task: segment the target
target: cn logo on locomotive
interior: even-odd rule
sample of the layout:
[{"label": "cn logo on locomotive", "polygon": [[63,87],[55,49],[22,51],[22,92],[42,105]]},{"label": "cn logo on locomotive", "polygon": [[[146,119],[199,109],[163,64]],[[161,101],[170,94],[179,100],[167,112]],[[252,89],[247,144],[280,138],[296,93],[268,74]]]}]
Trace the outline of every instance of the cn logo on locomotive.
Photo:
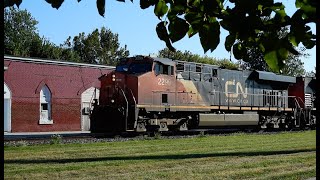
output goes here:
[{"label": "cn logo on locomotive", "polygon": [[[225,93],[226,97],[233,98],[237,98],[239,95],[239,91],[240,89],[242,96],[243,94],[243,98],[247,98],[247,88],[245,88],[245,93],[243,90],[242,86],[240,82],[235,83],[235,80],[231,81],[226,81],[225,86]],[[234,94],[232,91],[232,93],[228,91],[228,86],[233,86],[236,85],[236,91]]]}]

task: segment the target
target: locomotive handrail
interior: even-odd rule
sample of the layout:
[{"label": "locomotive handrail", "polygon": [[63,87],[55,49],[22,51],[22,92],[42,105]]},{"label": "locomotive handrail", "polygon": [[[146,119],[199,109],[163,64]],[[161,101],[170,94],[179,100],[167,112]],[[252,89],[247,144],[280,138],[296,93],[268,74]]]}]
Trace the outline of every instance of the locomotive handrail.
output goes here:
[{"label": "locomotive handrail", "polygon": [[[241,92],[238,93],[240,101],[239,102],[241,106],[244,105],[242,101],[243,97],[240,97],[244,94],[246,94],[248,98],[255,99],[255,97],[258,97],[257,106],[263,106],[271,108],[271,107],[284,108],[288,108],[288,104],[286,103],[290,102],[285,98],[296,98],[293,96],[289,96],[282,94],[271,94],[251,93],[239,93]],[[157,93],[165,92],[169,94],[177,93],[178,94],[184,93],[189,94],[198,94],[194,92],[186,92],[180,91],[170,92],[163,90],[152,90],[152,94]],[[218,104],[221,105],[223,105],[221,103],[220,96],[226,93],[228,94],[232,94],[236,92],[215,91],[214,92],[212,95],[217,94],[215,95],[219,96],[219,100]],[[267,98],[275,98],[265,102],[266,104],[263,103],[263,99],[259,97],[263,97],[265,96]],[[229,101],[230,97],[228,96],[229,97],[225,97],[227,101],[225,102],[227,103],[226,106],[231,106]],[[252,100],[251,103],[252,104],[247,104],[248,106],[252,106],[255,104]],[[211,94],[214,91],[210,91]],[[154,100],[154,98],[151,99]]]},{"label": "locomotive handrail", "polygon": [[294,102],[295,100],[296,109],[298,106],[299,110],[301,108],[299,103],[296,96],[295,98],[294,96]]},{"label": "locomotive handrail", "polygon": [[304,107],[305,107],[305,104],[301,98],[302,97],[296,97],[297,99],[301,101]]},{"label": "locomotive handrail", "polygon": [[133,99],[135,105],[136,107],[137,103],[132,91],[130,88],[126,88],[129,89]]},{"label": "locomotive handrail", "polygon": [[132,91],[130,88],[126,88],[129,89],[134,102],[134,106],[135,116],[135,120],[136,122],[138,118],[138,114],[136,113],[137,103]]},{"label": "locomotive handrail", "polygon": [[126,103],[126,109],[125,124],[125,132],[127,129],[127,124],[128,110],[128,101],[126,96],[124,92],[121,87],[116,87],[120,89],[125,99]]}]

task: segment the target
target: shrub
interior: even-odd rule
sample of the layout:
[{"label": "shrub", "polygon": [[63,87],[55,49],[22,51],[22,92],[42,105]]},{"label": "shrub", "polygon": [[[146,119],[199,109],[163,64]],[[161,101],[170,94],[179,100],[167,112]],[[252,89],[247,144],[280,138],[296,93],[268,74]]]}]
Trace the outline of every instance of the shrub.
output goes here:
[{"label": "shrub", "polygon": [[161,139],[161,132],[155,132],[154,135],[154,139]]},{"label": "shrub", "polygon": [[208,136],[205,134],[205,131],[200,131],[199,136],[200,138]]},{"label": "shrub", "polygon": [[51,139],[50,144],[60,144],[62,139],[61,135],[57,134],[55,134],[51,136]]},{"label": "shrub", "polygon": [[21,141],[17,141],[15,144],[15,146],[19,147],[23,146],[21,147],[24,147],[28,145],[28,142],[24,140],[19,140]]}]

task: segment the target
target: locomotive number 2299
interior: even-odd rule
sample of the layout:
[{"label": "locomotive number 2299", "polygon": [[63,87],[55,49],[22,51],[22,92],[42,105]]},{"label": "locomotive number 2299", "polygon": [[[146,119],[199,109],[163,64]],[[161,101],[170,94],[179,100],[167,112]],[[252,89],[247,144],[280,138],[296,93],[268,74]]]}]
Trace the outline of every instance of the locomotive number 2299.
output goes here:
[{"label": "locomotive number 2299", "polygon": [[162,78],[158,78],[158,85],[165,86],[166,85],[170,85],[170,80],[168,79]]}]

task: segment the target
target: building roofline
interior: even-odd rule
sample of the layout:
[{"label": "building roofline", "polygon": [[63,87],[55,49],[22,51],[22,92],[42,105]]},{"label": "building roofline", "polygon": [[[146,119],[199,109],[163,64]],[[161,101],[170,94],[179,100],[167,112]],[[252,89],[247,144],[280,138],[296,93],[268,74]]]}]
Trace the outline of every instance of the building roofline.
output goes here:
[{"label": "building roofline", "polygon": [[115,69],[115,66],[110,66],[94,64],[78,63],[73,62],[69,62],[58,60],[50,60],[46,59],[30,58],[19,57],[11,56],[4,56],[4,60],[19,61],[23,62],[36,63],[44,64],[57,65],[67,66],[82,67],[100,68],[109,69]]}]

